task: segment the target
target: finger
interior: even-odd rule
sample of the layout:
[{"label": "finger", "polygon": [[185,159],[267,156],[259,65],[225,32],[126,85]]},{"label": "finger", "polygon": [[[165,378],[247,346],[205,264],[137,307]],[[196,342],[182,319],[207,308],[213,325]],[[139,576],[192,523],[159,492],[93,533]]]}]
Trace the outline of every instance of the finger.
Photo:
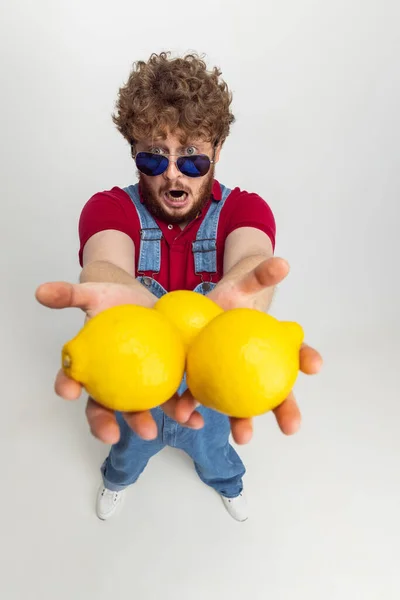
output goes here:
[{"label": "finger", "polygon": [[299,430],[301,423],[301,414],[293,393],[292,391],[286,400],[273,411],[281,431],[286,435],[292,435]]},{"label": "finger", "polygon": [[236,443],[242,445],[247,443],[251,440],[253,433],[253,424],[252,419],[236,418],[230,417],[232,435]]},{"label": "finger", "polygon": [[148,441],[153,440],[158,437],[158,430],[157,425],[152,416],[150,411],[142,411],[144,412],[130,413],[124,413],[123,417],[127,423],[136,434],[143,439]]},{"label": "finger", "polygon": [[195,410],[198,405],[198,403],[193,397],[189,390],[186,390],[182,396],[180,397],[176,394],[162,406],[165,413],[171,418],[175,420],[182,425],[195,429],[201,429],[204,425],[204,418]]},{"label": "finger", "polygon": [[118,442],[120,437],[120,432],[115,413],[96,403],[93,399],[89,398],[87,403],[86,412],[87,419],[92,433],[96,438],[105,443],[110,444],[114,444]]},{"label": "finger", "polygon": [[55,382],[55,392],[61,397],[66,400],[75,400],[79,398],[81,394],[82,390],[82,386],[77,382],[71,379],[61,370],[60,370],[57,375]]},{"label": "finger", "polygon": [[319,372],[322,367],[323,360],[320,354],[314,349],[306,344],[303,344],[300,350],[300,368],[303,373],[308,374],[315,374]]},{"label": "finger", "polygon": [[196,408],[199,404],[192,394],[188,388],[180,397],[177,396],[175,403],[175,410],[176,418],[179,422],[183,423],[187,423],[194,412]]},{"label": "finger", "polygon": [[196,430],[203,428],[205,423],[203,417],[198,411],[194,411],[186,422],[182,423],[181,424],[186,427]]},{"label": "finger", "polygon": [[79,308],[87,312],[93,310],[98,301],[98,294],[94,288],[80,284],[73,284],[66,282],[50,282],[39,286],[35,295],[38,302],[47,307],[57,309],[68,308],[70,307]]},{"label": "finger", "polygon": [[238,282],[239,291],[248,294],[254,294],[259,292],[266,288],[275,286],[281,282],[287,275],[289,271],[289,265],[283,258],[273,257],[260,263],[256,268],[251,271]]}]

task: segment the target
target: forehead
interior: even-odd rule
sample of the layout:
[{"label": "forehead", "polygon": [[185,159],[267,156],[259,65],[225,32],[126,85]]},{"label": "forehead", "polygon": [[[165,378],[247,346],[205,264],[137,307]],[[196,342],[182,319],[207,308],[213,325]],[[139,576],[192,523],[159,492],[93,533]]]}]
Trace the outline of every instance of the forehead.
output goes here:
[{"label": "forehead", "polygon": [[141,140],[140,143],[153,145],[156,144],[171,148],[180,148],[188,145],[205,146],[210,143],[206,138],[197,132],[189,133],[178,131],[172,132],[168,130],[166,131],[155,131],[151,137]]}]

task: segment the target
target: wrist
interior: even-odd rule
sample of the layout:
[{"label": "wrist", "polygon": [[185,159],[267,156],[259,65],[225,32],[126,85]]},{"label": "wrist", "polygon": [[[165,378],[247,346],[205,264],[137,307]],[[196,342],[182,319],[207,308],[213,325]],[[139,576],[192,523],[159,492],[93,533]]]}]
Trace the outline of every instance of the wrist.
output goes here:
[{"label": "wrist", "polygon": [[127,285],[132,291],[136,300],[136,304],[140,303],[140,305],[150,308],[154,308],[154,306],[158,300],[158,297],[151,292],[141,283],[135,279]]}]

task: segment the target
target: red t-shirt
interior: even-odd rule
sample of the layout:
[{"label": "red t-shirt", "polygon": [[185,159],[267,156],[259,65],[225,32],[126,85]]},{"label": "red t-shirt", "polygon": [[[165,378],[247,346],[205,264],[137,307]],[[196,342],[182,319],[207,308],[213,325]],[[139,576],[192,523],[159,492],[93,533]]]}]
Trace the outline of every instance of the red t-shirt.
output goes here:
[{"label": "red t-shirt", "polygon": [[[101,231],[112,229],[125,233],[133,240],[135,248],[135,267],[137,272],[140,244],[140,222],[134,205],[128,194],[117,186],[110,190],[95,194],[85,205],[80,216],[79,227],[80,246],[79,259],[81,266],[84,246],[91,236]],[[155,219],[163,235],[161,242],[161,266],[159,274],[144,273],[144,275],[152,276],[168,291],[183,289],[193,290],[203,279],[195,273],[192,243],[195,239],[200,226],[210,205],[211,199],[206,205],[199,216],[182,231],[178,225],[174,225]],[[204,274],[203,280],[218,282],[223,276],[223,259],[225,240],[232,231],[241,227],[254,227],[266,233],[270,238],[274,249],[276,228],[273,214],[267,203],[259,195],[234,188],[228,197],[221,211],[217,234],[217,274]],[[221,187],[215,179],[212,192],[214,200],[221,201]]]}]

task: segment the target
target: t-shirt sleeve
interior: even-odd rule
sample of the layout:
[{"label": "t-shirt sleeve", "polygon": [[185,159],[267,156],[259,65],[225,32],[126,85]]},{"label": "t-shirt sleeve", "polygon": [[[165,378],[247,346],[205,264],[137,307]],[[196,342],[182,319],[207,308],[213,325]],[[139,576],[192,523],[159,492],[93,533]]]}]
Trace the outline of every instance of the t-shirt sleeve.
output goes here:
[{"label": "t-shirt sleeve", "polygon": [[225,235],[227,236],[233,231],[242,227],[251,227],[259,229],[267,234],[271,241],[273,249],[275,249],[276,235],[276,222],[272,211],[269,205],[258,195],[254,193],[238,192],[227,219]]},{"label": "t-shirt sleeve", "polygon": [[82,210],[79,221],[79,238],[80,242],[79,257],[80,266],[82,266],[83,251],[86,243],[93,235],[101,231],[112,229],[120,231],[126,234],[133,239],[133,232],[132,215],[128,214],[127,206],[120,190],[111,191],[98,193],[91,197]]}]

